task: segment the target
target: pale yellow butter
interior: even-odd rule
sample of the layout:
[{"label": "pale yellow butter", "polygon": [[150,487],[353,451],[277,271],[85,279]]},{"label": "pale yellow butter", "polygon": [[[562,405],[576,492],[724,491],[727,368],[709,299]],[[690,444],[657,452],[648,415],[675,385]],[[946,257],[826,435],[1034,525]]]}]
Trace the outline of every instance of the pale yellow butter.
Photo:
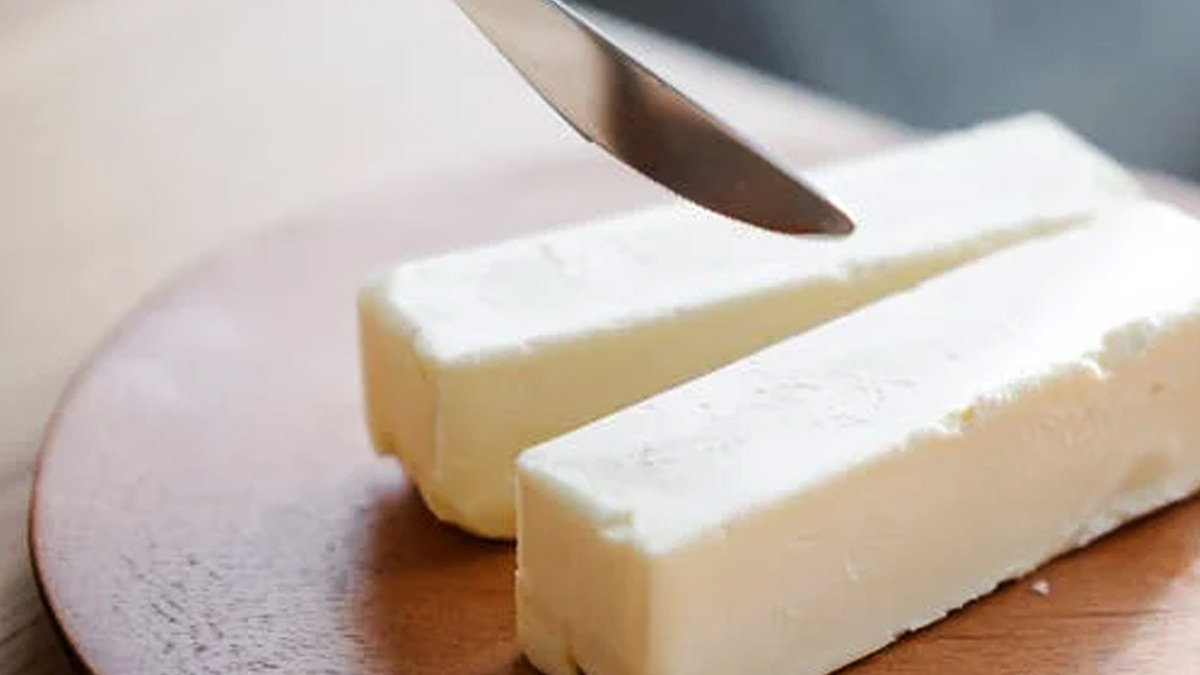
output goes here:
[{"label": "pale yellow butter", "polygon": [[519,460],[518,612],[520,641],[533,664],[554,675],[718,675],[823,675],[860,658],[1056,555],[1198,489],[1200,480],[1200,224],[1168,207],[1146,203],[1111,207],[1095,224],[1000,252],[879,302],[525,452]]},{"label": "pale yellow butter", "polygon": [[755,230],[685,205],[677,205],[405,265],[377,277],[362,291],[360,305],[363,365],[369,426],[377,449],[398,455],[437,516],[486,537],[512,537],[514,530],[513,459],[526,448],[993,250],[1080,222],[1103,205],[1139,193],[1135,182],[1119,167],[1051,119],[1030,115],[942,137],[867,159],[812,172],[807,177],[855,217],[859,231],[844,240],[792,239]]}]

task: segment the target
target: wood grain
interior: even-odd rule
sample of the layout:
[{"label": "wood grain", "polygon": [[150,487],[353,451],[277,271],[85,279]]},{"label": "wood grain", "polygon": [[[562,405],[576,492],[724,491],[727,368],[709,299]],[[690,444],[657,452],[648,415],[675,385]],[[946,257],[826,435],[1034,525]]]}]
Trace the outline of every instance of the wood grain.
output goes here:
[{"label": "wood grain", "polygon": [[[95,673],[389,673],[487,675],[530,672],[512,643],[512,550],[442,528],[425,510],[395,463],[370,453],[360,418],[353,308],[353,293],[365,270],[393,260],[515,234],[653,199],[655,192],[607,163],[575,160],[428,180],[383,197],[325,211],[284,230],[233,247],[152,298],[115,334],[70,387],[46,439],[34,501],[33,548],[47,598],[81,661]],[[1200,666],[1200,502],[1193,501],[1120,532],[1039,572],[1051,590],[1043,597],[1024,579],[848,671],[859,675],[903,675],[932,672],[1013,675],[1018,673],[1191,674]]]}]

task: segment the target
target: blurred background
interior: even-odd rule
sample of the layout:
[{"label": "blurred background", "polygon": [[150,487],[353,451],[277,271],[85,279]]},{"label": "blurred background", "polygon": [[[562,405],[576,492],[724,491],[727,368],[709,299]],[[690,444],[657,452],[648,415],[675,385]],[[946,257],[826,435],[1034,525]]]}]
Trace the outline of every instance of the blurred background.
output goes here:
[{"label": "blurred background", "polygon": [[1193,0],[975,0],[922,0],[918,3],[874,0],[589,0],[594,6],[640,22],[738,60],[914,126],[939,129],[1033,108],[1052,112],[1125,161],[1200,179],[1200,3]]}]

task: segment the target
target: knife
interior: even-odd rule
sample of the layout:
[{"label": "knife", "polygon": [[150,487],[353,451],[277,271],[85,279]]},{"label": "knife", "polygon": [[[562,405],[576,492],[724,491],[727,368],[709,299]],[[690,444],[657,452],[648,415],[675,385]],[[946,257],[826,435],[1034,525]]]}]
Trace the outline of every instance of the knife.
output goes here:
[{"label": "knife", "polygon": [[765,229],[786,234],[848,234],[855,228],[851,219],[827,199],[758,150],[736,132],[614,44],[580,14],[556,0],[455,0],[456,4],[557,113],[582,136],[600,146],[622,162],[680,196],[719,214]]}]

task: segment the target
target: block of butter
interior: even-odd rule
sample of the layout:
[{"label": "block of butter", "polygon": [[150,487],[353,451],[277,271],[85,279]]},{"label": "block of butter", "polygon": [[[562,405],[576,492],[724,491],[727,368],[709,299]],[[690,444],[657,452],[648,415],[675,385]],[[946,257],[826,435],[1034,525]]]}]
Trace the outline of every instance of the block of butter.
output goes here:
[{"label": "block of butter", "polygon": [[1198,489],[1200,473],[1200,224],[1169,207],[1146,202],[1114,207],[1090,226],[1008,249],[774,346],[528,451],[519,460],[518,608],[520,641],[532,662],[545,673],[604,675],[820,675],[846,665],[1049,559]]},{"label": "block of butter", "polygon": [[509,538],[515,533],[513,461],[520,451],[973,258],[1021,240],[1073,225],[1106,203],[1136,195],[1139,187],[1123,170],[1051,119],[1030,114],[808,174],[808,178],[848,211],[860,225],[854,236],[840,240],[795,239],[756,230],[687,206],[674,206],[404,265],[373,278],[360,295],[361,343],[369,428],[377,450],[398,454],[434,514],[480,535]]}]

